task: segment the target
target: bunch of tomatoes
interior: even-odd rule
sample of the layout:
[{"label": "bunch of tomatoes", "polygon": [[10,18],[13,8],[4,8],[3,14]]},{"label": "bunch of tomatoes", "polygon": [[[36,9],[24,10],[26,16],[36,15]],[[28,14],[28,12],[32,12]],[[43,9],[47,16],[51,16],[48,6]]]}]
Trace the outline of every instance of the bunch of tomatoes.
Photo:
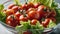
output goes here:
[{"label": "bunch of tomatoes", "polygon": [[17,27],[15,26],[20,25],[20,21],[25,21],[23,22],[30,20],[31,21],[31,25],[36,25],[37,21],[41,22],[39,23],[41,24],[45,27],[47,27],[48,23],[49,25],[50,20],[54,21],[55,23],[56,19],[55,18],[56,14],[55,10],[49,8],[49,7],[42,5],[44,4],[36,3],[35,4],[30,2],[29,3],[23,4],[19,6],[15,4],[11,4],[9,5],[7,10],[4,11],[4,13],[5,13],[7,17],[6,18],[6,24],[11,25],[9,26]]}]

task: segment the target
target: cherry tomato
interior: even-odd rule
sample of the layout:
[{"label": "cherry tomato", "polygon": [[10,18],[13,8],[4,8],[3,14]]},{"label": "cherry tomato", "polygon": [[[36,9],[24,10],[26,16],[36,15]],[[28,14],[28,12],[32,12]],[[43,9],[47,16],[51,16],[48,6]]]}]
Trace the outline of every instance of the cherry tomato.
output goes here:
[{"label": "cherry tomato", "polygon": [[27,9],[27,4],[23,4],[22,7],[22,9],[27,10],[28,8]]},{"label": "cherry tomato", "polygon": [[33,33],[29,31],[25,31],[25,32],[22,33],[24,34],[31,34]]},{"label": "cherry tomato", "polygon": [[45,16],[49,17],[47,18],[51,17],[55,17],[56,15],[56,14],[55,10],[50,10],[52,11],[48,11]]},{"label": "cherry tomato", "polygon": [[35,8],[30,8],[25,12],[27,13],[33,10],[35,11]]},{"label": "cherry tomato", "polygon": [[36,24],[38,20],[37,19],[33,19],[30,24],[32,25],[36,25]]},{"label": "cherry tomato", "polygon": [[54,17],[50,17],[51,20],[56,23],[56,19]]},{"label": "cherry tomato", "polygon": [[51,14],[50,16],[55,17],[56,15],[56,13],[54,9],[53,11],[52,9]]},{"label": "cherry tomato", "polygon": [[48,23],[49,25],[50,19],[51,18],[46,18],[45,21],[42,22],[42,25],[45,27],[47,27]]},{"label": "cherry tomato", "polygon": [[14,14],[14,10],[12,9],[7,9],[6,12],[7,17],[8,16]]},{"label": "cherry tomato", "polygon": [[14,6],[16,5],[14,4],[10,4],[8,7],[8,9],[10,9]]},{"label": "cherry tomato", "polygon": [[18,6],[15,6],[11,8],[15,11],[15,13],[19,10]]},{"label": "cherry tomato", "polygon": [[28,18],[26,17],[23,16],[25,15],[21,15],[19,18],[20,21],[28,21]]},{"label": "cherry tomato", "polygon": [[36,3],[35,5],[34,3],[34,8],[39,8],[37,7],[41,4],[40,3]]},{"label": "cherry tomato", "polygon": [[14,16],[11,15],[7,17],[6,20],[6,24],[11,25],[9,26],[16,27],[18,25],[20,25],[18,20],[15,19]]},{"label": "cherry tomato", "polygon": [[21,14],[18,12],[17,11],[14,15],[17,20],[19,20],[19,18]]},{"label": "cherry tomato", "polygon": [[40,20],[43,16],[44,18],[45,11],[44,10],[45,6],[42,5],[38,7],[37,12],[39,14],[40,18],[39,18]]},{"label": "cherry tomato", "polygon": [[28,10],[30,8],[34,8],[34,4],[30,2],[27,4]]},{"label": "cherry tomato", "polygon": [[36,11],[31,11],[27,14],[29,19],[35,19],[33,18],[38,17],[36,15]]}]

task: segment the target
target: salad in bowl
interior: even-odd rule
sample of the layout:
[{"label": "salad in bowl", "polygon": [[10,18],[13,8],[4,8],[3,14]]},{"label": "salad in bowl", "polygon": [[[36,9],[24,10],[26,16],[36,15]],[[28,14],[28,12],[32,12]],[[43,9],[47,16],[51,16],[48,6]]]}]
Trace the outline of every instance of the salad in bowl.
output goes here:
[{"label": "salad in bowl", "polygon": [[[59,20],[60,20],[60,8],[58,8],[58,4],[54,0],[28,0],[25,3],[21,4],[21,2],[19,2],[19,0],[14,0],[15,1],[15,3],[12,3],[8,5],[7,9],[4,9],[4,4],[0,4],[0,20],[2,25],[3,25],[11,31],[13,32],[14,31],[14,32],[18,32],[18,34],[45,34],[46,32],[50,32],[52,28],[55,27],[60,22]],[[49,30],[46,30],[46,29],[49,29]],[[45,30],[45,31],[44,31]]]}]

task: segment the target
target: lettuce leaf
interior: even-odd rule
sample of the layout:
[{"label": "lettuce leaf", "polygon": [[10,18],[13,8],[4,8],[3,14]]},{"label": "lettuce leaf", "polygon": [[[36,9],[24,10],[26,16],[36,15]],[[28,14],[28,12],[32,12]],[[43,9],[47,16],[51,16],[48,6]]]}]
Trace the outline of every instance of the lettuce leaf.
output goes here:
[{"label": "lettuce leaf", "polygon": [[50,21],[47,27],[48,28],[52,28],[56,26],[56,23],[51,20]]},{"label": "lettuce leaf", "polygon": [[57,24],[60,23],[60,8],[56,8],[55,10],[56,12],[56,22]]},{"label": "lettuce leaf", "polygon": [[41,34],[42,33],[44,29],[42,25],[38,22],[37,21],[36,25],[32,25],[30,24],[30,20],[27,21],[29,22],[21,22],[20,21],[21,25],[16,27],[16,30],[20,33],[18,34],[23,34],[21,32],[29,30],[30,31],[34,34],[37,34],[38,31],[38,34]]},{"label": "lettuce leaf", "polygon": [[57,5],[54,0],[28,0],[28,2],[36,3],[40,2],[40,3],[53,9],[57,7]]},{"label": "lettuce leaf", "polygon": [[20,0],[14,0],[15,4],[19,6],[20,4]]},{"label": "lettuce leaf", "polygon": [[5,12],[4,14],[2,10],[4,9],[4,5],[2,4],[0,4],[0,21],[5,22],[6,15]]}]

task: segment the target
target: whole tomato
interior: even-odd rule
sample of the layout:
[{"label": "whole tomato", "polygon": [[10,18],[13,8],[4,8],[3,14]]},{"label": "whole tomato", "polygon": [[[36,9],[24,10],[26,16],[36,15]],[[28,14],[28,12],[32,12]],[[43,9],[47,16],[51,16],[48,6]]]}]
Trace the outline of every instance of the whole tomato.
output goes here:
[{"label": "whole tomato", "polygon": [[6,20],[6,24],[11,25],[9,26],[16,27],[18,25],[20,25],[19,21],[15,19],[13,15],[11,15],[7,17]]},{"label": "whole tomato", "polygon": [[28,10],[27,5],[28,4],[22,4],[21,9],[26,10]]},{"label": "whole tomato", "polygon": [[23,15],[22,14],[19,18],[20,21],[28,21],[28,18]]},{"label": "whole tomato", "polygon": [[47,27],[48,23],[49,25],[50,19],[51,18],[46,18],[45,21],[42,21],[42,25],[45,27]]},{"label": "whole tomato", "polygon": [[10,9],[14,6],[16,5],[14,4],[10,4],[8,7],[8,9]]},{"label": "whole tomato", "polygon": [[29,19],[35,19],[33,18],[38,17],[36,15],[36,11],[32,10],[33,11],[29,11],[27,15]]},{"label": "whole tomato", "polygon": [[26,12],[27,13],[34,10],[35,11],[37,9],[33,8],[29,8]]},{"label": "whole tomato", "polygon": [[43,16],[44,18],[44,16],[46,12],[44,10],[45,6],[42,5],[38,7],[37,12],[39,14],[40,18],[39,18],[40,20]]},{"label": "whole tomato", "polygon": [[19,7],[17,6],[13,6],[12,8],[15,12],[16,13],[19,9]]},{"label": "whole tomato", "polygon": [[39,3],[35,3],[34,6],[34,8],[39,8],[37,7],[41,4]]},{"label": "whole tomato", "polygon": [[29,10],[29,8],[34,8],[34,4],[32,2],[28,2],[27,6]]},{"label": "whole tomato", "polygon": [[20,12],[16,12],[14,15],[14,16],[18,21],[20,16],[21,16]]},{"label": "whole tomato", "polygon": [[35,10],[32,10],[28,12],[27,17],[30,19],[39,19],[40,17],[39,13]]},{"label": "whole tomato", "polygon": [[30,24],[32,25],[36,25],[36,24],[38,20],[37,19],[33,19],[33,21],[32,19]]},{"label": "whole tomato", "polygon": [[7,16],[14,14],[14,10],[12,9],[7,9],[5,12]]}]

